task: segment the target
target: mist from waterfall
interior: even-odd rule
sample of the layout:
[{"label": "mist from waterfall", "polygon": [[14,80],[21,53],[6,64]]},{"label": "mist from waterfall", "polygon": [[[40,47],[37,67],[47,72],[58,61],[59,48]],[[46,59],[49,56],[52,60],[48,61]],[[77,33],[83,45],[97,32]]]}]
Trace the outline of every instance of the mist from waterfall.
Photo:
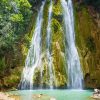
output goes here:
[{"label": "mist from waterfall", "polygon": [[19,83],[20,89],[33,89],[33,80],[34,72],[35,68],[41,66],[41,31],[43,19],[43,13],[45,2],[46,1],[43,1],[41,7],[40,6],[40,11],[38,12],[37,21],[36,19],[36,24],[32,39],[30,47],[26,58],[25,65],[25,69],[24,67],[23,71],[20,84]]},{"label": "mist from waterfall", "polygon": [[50,89],[53,89],[53,71],[52,64],[53,66],[52,61],[51,48],[51,44],[52,40],[51,42],[52,38],[51,39],[52,35],[51,27],[52,13],[52,0],[50,1],[50,5],[48,15],[48,22],[47,31],[46,44],[47,54],[47,58],[49,70],[49,74],[50,78],[49,76],[50,80],[49,78],[50,85]]},{"label": "mist from waterfall", "polygon": [[66,46],[65,48],[66,56],[67,65],[68,69],[67,67],[68,79],[68,87],[74,89],[82,89],[82,85],[83,75],[81,68],[79,57],[76,46],[75,45],[75,37],[74,24],[73,9],[72,0],[66,0],[68,1],[64,0],[61,0],[61,4],[63,9],[64,25],[65,33],[65,38],[66,44],[65,42]]}]

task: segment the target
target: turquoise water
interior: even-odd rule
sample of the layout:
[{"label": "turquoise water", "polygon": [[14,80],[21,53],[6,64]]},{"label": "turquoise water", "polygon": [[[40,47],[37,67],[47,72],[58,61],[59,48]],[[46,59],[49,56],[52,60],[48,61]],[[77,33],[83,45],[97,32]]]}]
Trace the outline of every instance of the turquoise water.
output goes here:
[{"label": "turquoise water", "polygon": [[[54,97],[56,100],[93,100],[91,97],[91,95],[94,93],[92,91],[86,90],[23,90],[19,91],[10,91],[9,93],[13,95],[19,95],[21,98],[21,100],[46,100],[50,100],[50,98],[48,99],[48,97]],[[37,98],[33,99],[32,96],[33,95],[35,94],[40,94],[47,95],[47,97],[45,98],[41,98],[35,99]]]}]

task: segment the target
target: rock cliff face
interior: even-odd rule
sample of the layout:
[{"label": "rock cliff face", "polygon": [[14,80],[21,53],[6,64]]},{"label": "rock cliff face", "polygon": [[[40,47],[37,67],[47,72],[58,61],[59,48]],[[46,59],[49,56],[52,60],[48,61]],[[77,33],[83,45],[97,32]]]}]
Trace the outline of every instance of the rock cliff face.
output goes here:
[{"label": "rock cliff face", "polygon": [[[100,78],[97,76],[100,76],[100,17],[99,8],[97,9],[96,10],[94,6],[93,5],[93,4],[85,4],[81,1],[81,3],[77,2],[78,1],[74,2],[75,20],[76,37],[76,45],[77,45],[80,56],[81,63],[83,68],[84,75],[85,87],[89,88],[100,87]],[[95,6],[95,1],[94,4]]]}]

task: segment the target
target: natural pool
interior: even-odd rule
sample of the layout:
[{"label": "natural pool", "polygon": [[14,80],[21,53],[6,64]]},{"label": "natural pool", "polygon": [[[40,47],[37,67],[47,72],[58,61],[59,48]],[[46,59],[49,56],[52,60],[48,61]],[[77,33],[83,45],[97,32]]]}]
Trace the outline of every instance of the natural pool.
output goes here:
[{"label": "natural pool", "polygon": [[[52,100],[50,98],[52,97],[56,99],[57,100],[93,100],[91,97],[91,96],[93,93],[93,91],[89,90],[23,90],[19,91],[10,91],[9,93],[16,96],[16,94],[18,99],[15,100]],[[39,98],[40,97],[35,98],[34,96],[37,96],[39,94],[44,94]]]}]

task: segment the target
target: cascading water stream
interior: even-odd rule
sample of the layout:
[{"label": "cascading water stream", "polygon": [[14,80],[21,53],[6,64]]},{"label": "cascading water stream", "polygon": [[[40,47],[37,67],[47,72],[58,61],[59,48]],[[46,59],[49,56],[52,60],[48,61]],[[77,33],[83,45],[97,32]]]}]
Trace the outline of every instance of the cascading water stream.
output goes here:
[{"label": "cascading water stream", "polygon": [[41,30],[43,19],[43,11],[45,3],[45,0],[44,2],[43,0],[42,5],[40,8],[40,12],[39,10],[38,15],[35,28],[32,39],[29,51],[28,50],[28,54],[25,62],[25,68],[23,69],[23,73],[21,79],[20,86],[19,84],[21,90],[22,89],[33,89],[33,77],[35,68],[41,66]]},{"label": "cascading water stream", "polygon": [[72,0],[66,0],[68,1],[64,0],[61,0],[61,4],[63,9],[63,15],[64,19],[65,33],[66,33],[65,36],[65,40],[67,44],[66,45],[66,50],[65,50],[67,53],[67,62],[68,70],[67,68],[68,72],[68,87],[71,88],[78,89],[82,89],[82,86],[83,74],[81,70],[81,67],[79,57],[76,46],[75,45],[75,37],[74,24],[73,9]]},{"label": "cascading water stream", "polygon": [[46,46],[47,44],[47,57],[48,63],[49,71],[50,81],[49,79],[50,85],[50,89],[53,89],[53,75],[52,62],[51,49],[51,39],[52,41],[51,36],[51,32],[52,34],[51,30],[51,26],[52,12],[52,0],[51,0],[49,9],[48,18],[48,23],[47,30],[47,34],[46,41],[47,39],[46,43],[47,42]]},{"label": "cascading water stream", "polygon": [[[67,61],[68,70],[67,68],[68,74],[68,87],[71,88],[78,89],[82,89],[82,86],[83,74],[81,70],[81,67],[79,58],[76,46],[75,45],[75,38],[74,23],[73,10],[72,1],[70,0],[61,0],[61,4],[63,9],[64,25],[65,29],[65,38],[66,44],[65,48]],[[41,42],[41,31],[43,19],[43,13],[45,2],[46,1],[42,2],[42,6],[40,7],[40,11],[38,12],[38,16],[36,22],[36,24],[32,39],[30,47],[25,63],[25,68],[23,69],[23,73],[22,75],[20,85],[19,83],[20,89],[33,89],[33,83],[34,71],[36,67],[41,67],[40,69],[41,77],[40,82],[41,80],[41,89],[42,87],[42,83],[43,79],[42,72],[42,59]],[[46,47],[47,53],[46,51],[48,65],[49,73],[50,78],[49,76],[50,89],[53,89],[53,84],[54,80],[53,69],[52,53],[51,49],[52,37],[51,25],[52,15],[52,9],[53,3],[52,5],[52,0],[50,0],[50,5],[48,15],[47,35],[46,38]]]}]

